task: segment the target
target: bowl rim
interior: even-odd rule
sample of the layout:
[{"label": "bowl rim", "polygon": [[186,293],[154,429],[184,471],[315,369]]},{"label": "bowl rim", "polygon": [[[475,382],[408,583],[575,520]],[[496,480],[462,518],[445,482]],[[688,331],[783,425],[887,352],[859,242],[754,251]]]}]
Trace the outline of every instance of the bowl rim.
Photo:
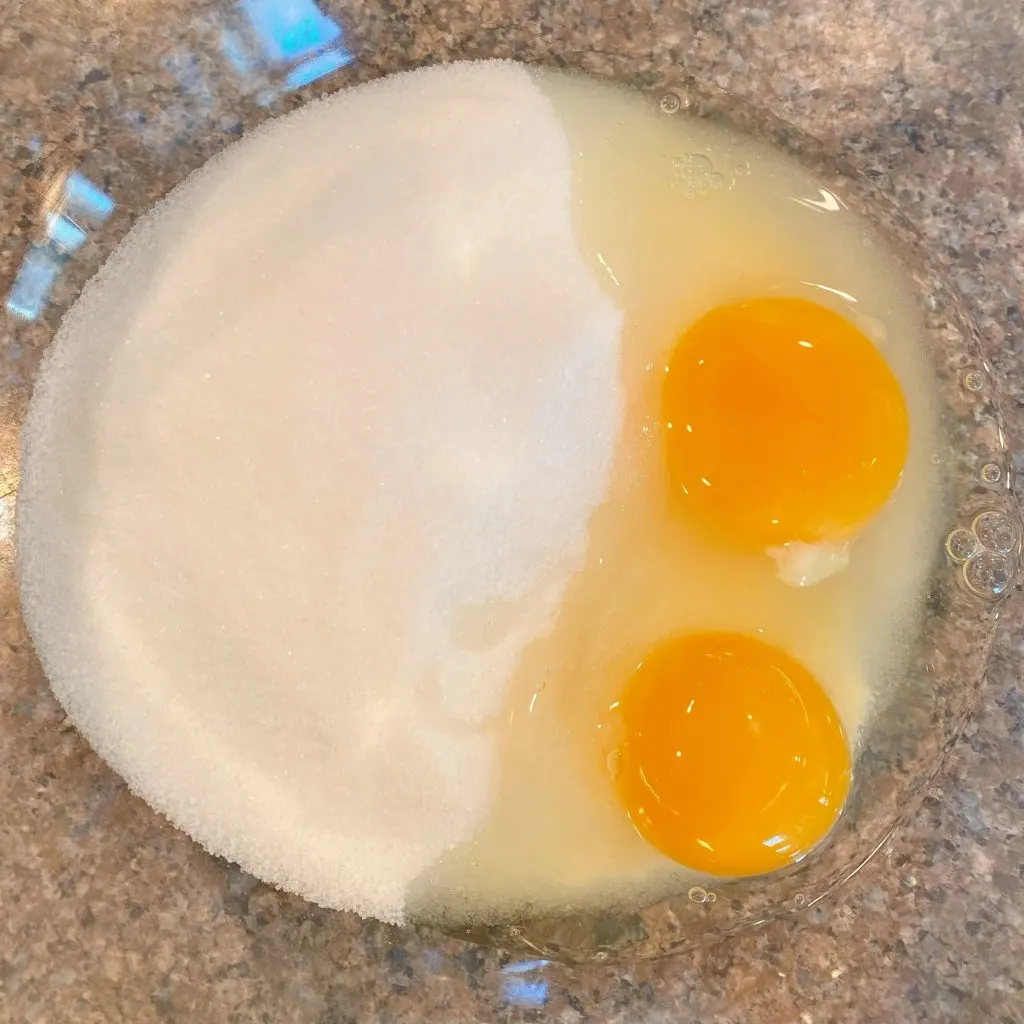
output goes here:
[{"label": "bowl rim", "polygon": [[[999,407],[998,383],[983,356],[980,335],[964,301],[949,278],[949,270],[934,255],[884,184],[853,166],[849,158],[797,127],[713,84],[671,69],[638,77],[621,56],[593,51],[564,51],[558,60],[526,63],[530,66],[580,71],[640,88],[666,117],[691,116],[719,121],[770,143],[794,157],[877,229],[899,256],[915,266],[943,380],[956,440],[950,462],[956,512],[943,552],[937,552],[928,598],[933,608],[921,638],[935,643],[919,653],[915,670],[935,685],[927,749],[916,763],[890,764],[879,750],[878,784],[872,792],[890,809],[869,829],[862,830],[845,814],[847,833],[833,836],[799,864],[761,879],[732,881],[708,880],[645,908],[539,917],[486,927],[444,929],[457,938],[573,963],[661,957],[713,943],[810,908],[833,894],[876,858],[891,836],[917,810],[960,735],[980,694],[1001,608],[1018,573],[1024,536]],[[987,547],[979,523],[983,516],[994,516],[1013,533],[1009,550]],[[1010,575],[996,593],[984,590],[998,558]],[[117,236],[103,239],[104,259],[130,227],[134,217],[120,221]],[[45,318],[48,330],[78,292],[77,286]],[[20,6],[20,0],[0,1],[0,25]],[[863,798],[863,789],[858,782],[850,802]],[[340,80],[328,92],[348,87]],[[968,547],[953,545],[954,534]],[[93,272],[102,263],[96,251]],[[757,890],[771,888],[770,898]],[[928,668],[929,656],[940,660]]]}]

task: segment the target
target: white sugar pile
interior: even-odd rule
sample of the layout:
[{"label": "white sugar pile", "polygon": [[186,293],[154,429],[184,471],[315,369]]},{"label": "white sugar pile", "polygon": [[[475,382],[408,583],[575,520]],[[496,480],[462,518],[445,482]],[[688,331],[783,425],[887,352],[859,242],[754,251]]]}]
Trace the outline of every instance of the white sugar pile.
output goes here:
[{"label": "white sugar pile", "polygon": [[523,647],[550,629],[567,579],[584,561],[589,515],[605,496],[623,405],[618,378],[619,313],[599,290],[575,245],[570,214],[570,153],[557,118],[525,69],[491,62],[411,73],[349,92],[272,123],[203,168],[136,227],[66,319],[39,378],[26,428],[18,533],[25,615],[55,693],[93,745],[146,799],[209,848],[268,880],[324,904],[398,921],[409,882],[444,851],[470,837],[488,811],[495,781],[495,719]]}]

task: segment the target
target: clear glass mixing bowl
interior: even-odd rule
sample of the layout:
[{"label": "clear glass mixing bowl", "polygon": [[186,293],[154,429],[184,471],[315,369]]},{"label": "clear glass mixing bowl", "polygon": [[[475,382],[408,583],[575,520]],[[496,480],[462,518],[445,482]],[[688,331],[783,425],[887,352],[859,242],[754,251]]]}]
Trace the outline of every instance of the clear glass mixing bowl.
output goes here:
[{"label": "clear glass mixing bowl", "polygon": [[[601,23],[595,20],[588,49],[572,48],[511,2],[472,22],[413,5],[302,0],[175,0],[163,4],[101,0],[94,6],[0,3],[0,290],[7,312],[0,315],[0,566],[4,615],[17,615],[13,531],[18,482],[18,434],[38,362],[67,306],[139,215],[203,162],[260,122],[320,96],[397,70],[455,59],[499,56],[580,70],[629,82],[647,91],[666,117],[699,116],[723,121],[782,146],[816,172],[822,186],[880,227],[915,282],[943,394],[948,450],[934,455],[946,465],[955,510],[944,546],[935,551],[925,631],[890,711],[876,722],[861,751],[850,803],[827,844],[799,866],[763,879],[707,883],[640,911],[574,915],[474,930],[460,937],[573,961],[657,955],[718,939],[816,903],[861,869],[914,807],[961,730],[979,691],[1001,603],[1018,571],[1022,536],[992,375],[964,306],[919,235],[877,185],[858,176],[812,139],[768,114],[681,73],[667,45],[637,58],[603,51]],[[369,935],[377,926],[351,921]]]}]

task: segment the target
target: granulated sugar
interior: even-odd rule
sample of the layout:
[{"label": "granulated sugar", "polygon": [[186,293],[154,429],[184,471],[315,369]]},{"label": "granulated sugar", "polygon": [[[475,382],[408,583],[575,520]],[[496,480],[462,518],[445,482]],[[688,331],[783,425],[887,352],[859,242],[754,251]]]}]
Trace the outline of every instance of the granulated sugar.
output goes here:
[{"label": "granulated sugar", "polygon": [[346,93],[271,123],[202,169],[137,226],[67,318],[45,363],[27,421],[18,536],[25,615],[55,693],[90,741],[139,794],[210,849],[264,878],[323,904],[399,921],[410,881],[452,846],[469,838],[489,811],[495,785],[495,721],[524,648],[550,629],[569,576],[584,563],[589,514],[606,496],[623,407],[618,375],[619,315],[576,250],[571,223],[569,145],[550,107],[524,68],[493,62],[415,72]]}]

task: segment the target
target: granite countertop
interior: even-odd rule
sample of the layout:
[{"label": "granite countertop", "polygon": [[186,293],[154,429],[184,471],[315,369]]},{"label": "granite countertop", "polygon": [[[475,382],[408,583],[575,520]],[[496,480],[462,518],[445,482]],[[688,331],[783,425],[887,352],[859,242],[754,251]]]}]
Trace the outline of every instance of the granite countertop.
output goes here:
[{"label": "granite countertop", "polygon": [[[836,896],[798,917],[701,952],[658,962],[578,969],[522,962],[466,944],[358,922],[272,891],[230,865],[207,855],[131,795],[64,721],[39,672],[14,604],[9,561],[9,494],[16,485],[16,433],[10,415],[0,430],[0,529],[8,543],[1,558],[0,686],[0,1022],[189,1022],[409,1022],[582,1021],[825,1024],[878,1021],[1024,1022],[1024,699],[1017,685],[1024,659],[1024,596],[1007,602],[982,705],[915,818]],[[1024,341],[1019,296],[1024,240],[1024,7],[1004,0],[761,0],[755,5],[724,0],[471,0],[456,4],[393,0],[369,7],[343,0],[322,6],[345,29],[355,77],[461,53],[543,59],[574,53],[645,67],[674,65],[758,103],[816,135],[889,185],[951,269],[980,326],[989,359],[1004,384],[1004,409],[1012,450],[1024,450]],[[119,209],[57,283],[52,310],[37,324],[0,323],[1,359],[35,359],[108,233],[123,233],[130,214],[268,111],[259,83],[232,87],[246,102],[226,102],[221,84],[238,71],[209,58],[210,34],[234,17],[232,4],[200,0],[0,0],[0,294],[8,289],[39,208],[43,163],[65,154],[118,199]],[[23,402],[25,388],[6,389],[3,402]]]}]

